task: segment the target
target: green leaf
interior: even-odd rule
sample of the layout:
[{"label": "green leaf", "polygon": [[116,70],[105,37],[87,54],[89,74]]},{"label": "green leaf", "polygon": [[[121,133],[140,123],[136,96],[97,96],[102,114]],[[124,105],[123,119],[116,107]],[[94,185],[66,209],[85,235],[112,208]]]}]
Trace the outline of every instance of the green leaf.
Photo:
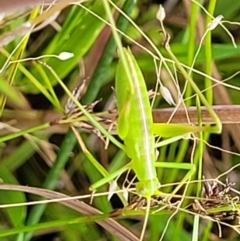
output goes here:
[{"label": "green leaf", "polygon": [[[50,67],[56,71],[57,75],[62,79],[68,75],[77,66],[79,62],[95,43],[97,38],[104,27],[104,23],[90,13],[83,9],[77,7],[78,11],[73,14],[76,14],[75,18],[78,21],[74,21],[75,25],[74,27],[72,23],[69,30],[68,26],[64,25],[63,29],[53,38],[52,42],[48,43],[49,47],[46,48],[43,52],[43,54],[54,54],[58,55],[62,52],[69,52],[74,54],[74,57],[64,61],[55,58],[51,58],[44,60]],[[105,13],[101,1],[96,1],[91,7],[91,5],[87,8],[103,18],[105,17]],[[24,87],[23,91],[30,93],[39,93],[39,90],[29,82],[27,78],[23,78],[19,84]],[[36,68],[32,68],[30,72],[32,73],[39,82],[45,85],[44,81],[42,79],[42,75]],[[57,84],[56,78],[51,78],[53,87]],[[47,75],[51,75],[47,69],[46,70]],[[71,18],[73,13],[70,12]]]},{"label": "green leaf", "polygon": [[27,108],[29,104],[26,101],[26,100],[18,90],[11,85],[6,81],[0,77],[0,84],[1,88],[0,91],[6,97],[14,103],[14,105],[21,109],[26,109],[26,106]]},{"label": "green leaf", "polygon": [[[1,209],[5,211],[10,221],[14,227],[18,227],[24,222],[26,215],[26,209],[25,205],[20,207],[8,208]],[[13,191],[9,190],[9,191],[4,190],[0,190],[0,197],[1,195],[0,202],[2,204],[3,204],[21,203],[26,201],[23,193],[17,191]],[[15,178],[5,167],[1,166],[0,169],[0,178],[3,182],[8,183],[14,184],[18,184],[18,183]]]}]

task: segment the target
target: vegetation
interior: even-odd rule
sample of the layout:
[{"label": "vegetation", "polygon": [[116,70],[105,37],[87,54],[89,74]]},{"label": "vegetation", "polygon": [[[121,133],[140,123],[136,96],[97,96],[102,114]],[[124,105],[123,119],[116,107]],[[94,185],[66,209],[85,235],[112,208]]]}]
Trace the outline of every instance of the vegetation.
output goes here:
[{"label": "vegetation", "polygon": [[160,5],[149,1],[80,1],[73,3],[67,0],[51,5],[37,6],[32,9],[21,8],[15,13],[1,15],[0,56],[0,112],[1,118],[0,141],[1,145],[0,174],[1,181],[0,188],[0,240],[54,240],[58,238],[69,241],[82,240],[216,240],[220,239],[239,240],[239,187],[238,174],[240,145],[238,135],[240,107],[238,103],[239,53],[239,1],[212,0],[205,4],[200,0],[179,1],[170,6],[167,0]]}]

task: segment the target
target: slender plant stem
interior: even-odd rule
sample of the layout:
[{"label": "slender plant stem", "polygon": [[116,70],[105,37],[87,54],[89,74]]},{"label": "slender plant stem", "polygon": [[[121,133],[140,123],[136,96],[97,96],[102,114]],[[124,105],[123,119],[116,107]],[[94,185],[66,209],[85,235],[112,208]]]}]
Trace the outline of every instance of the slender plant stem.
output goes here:
[{"label": "slender plant stem", "polygon": [[[212,37],[211,31],[208,31],[205,37],[205,73],[207,76],[211,76],[212,74],[212,63],[213,65],[212,56],[212,41],[211,37]],[[207,89],[206,94],[206,99],[207,99],[209,104],[212,104],[213,100],[213,89],[211,88],[212,82],[208,77],[205,77],[205,88]],[[214,12],[217,0],[213,0],[211,1],[209,1],[208,10],[208,11],[210,15],[214,15]],[[208,28],[208,24],[212,21],[211,17],[208,15],[206,15],[206,29]]]}]

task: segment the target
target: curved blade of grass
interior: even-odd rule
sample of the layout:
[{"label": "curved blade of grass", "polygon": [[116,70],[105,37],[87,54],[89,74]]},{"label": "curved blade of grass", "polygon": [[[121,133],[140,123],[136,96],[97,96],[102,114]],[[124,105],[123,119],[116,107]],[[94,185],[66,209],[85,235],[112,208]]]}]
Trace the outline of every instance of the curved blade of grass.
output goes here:
[{"label": "curved blade of grass", "polygon": [[[28,102],[26,100],[20,92],[16,90],[13,86],[6,81],[0,77],[0,82],[1,90],[0,88],[1,95],[2,95],[6,98],[7,98],[14,103],[15,106],[20,109],[27,109],[29,106]],[[3,106],[4,108],[4,105]]]},{"label": "curved blade of grass", "polygon": [[[20,59],[26,47],[28,40],[30,36],[30,34],[29,34],[25,36],[22,42],[19,47],[16,51],[14,57],[16,60]],[[19,63],[15,62],[11,67],[8,74],[8,78],[7,82],[9,83],[10,86],[12,84],[16,74],[18,67]],[[2,114],[2,112],[4,108],[6,101],[6,96],[4,96],[0,95],[0,117]],[[30,20],[35,18],[37,16],[39,8],[35,8],[31,13],[30,18]]]},{"label": "curved blade of grass", "polygon": [[[54,189],[57,182],[59,178],[60,173],[63,169],[69,158],[69,154],[72,150],[74,146],[76,143],[76,139],[73,133],[69,131],[69,133],[66,137],[62,143],[56,159],[46,179],[43,184],[43,187],[47,189]],[[40,219],[43,213],[46,206],[47,205],[39,205],[30,210],[26,223],[26,225],[36,224]],[[28,233],[26,234],[25,235],[25,240],[30,240],[32,233]]]},{"label": "curved blade of grass", "polygon": [[30,128],[26,129],[20,131],[5,135],[6,136],[1,136],[0,138],[0,142],[4,142],[15,138],[18,137],[25,135],[25,134],[33,132],[44,129],[48,127],[49,127],[49,123],[46,123],[44,124]]},{"label": "curved blade of grass", "polygon": [[[19,78],[18,81],[16,79],[15,84],[21,91],[26,92],[30,91],[29,90],[28,88],[29,82],[30,81],[32,86],[34,86],[35,90],[35,91],[40,92],[52,103],[54,107],[60,111],[63,111],[59,102],[55,97],[55,93],[52,97],[51,95],[47,90],[45,86],[39,82],[31,72],[25,67],[24,67],[22,63],[19,63],[18,65],[18,69],[22,74],[28,78],[28,83],[25,85],[23,85],[22,80],[24,78]],[[1,52],[7,57],[9,57],[10,56],[8,52],[3,50]],[[51,92],[51,89],[50,90]]]},{"label": "curved blade of grass", "polygon": [[[114,220],[110,218],[109,219],[96,221],[97,223],[121,240],[128,241],[138,241],[138,238],[133,234]],[[8,189],[19,191],[36,194],[46,198],[53,199],[60,198],[64,198],[68,197],[68,196],[61,193],[40,188],[26,186],[14,185],[4,184],[0,184],[0,190],[10,190]],[[98,214],[102,214],[100,211],[83,202],[74,200],[67,200],[69,201],[65,201],[61,202],[62,204],[71,208],[79,212],[89,216]]]},{"label": "curved blade of grass", "polygon": [[[27,211],[27,208],[23,206],[19,207],[11,208],[4,209],[13,227],[17,227],[22,226],[25,220],[26,215]],[[26,201],[25,196],[24,194],[19,192],[13,191],[0,190],[0,197],[1,195],[0,203],[3,204],[19,203],[23,202],[22,203]],[[17,181],[13,175],[4,166],[0,165],[0,178],[1,182],[5,182],[8,183],[17,184]]]},{"label": "curved blade of grass", "polygon": [[25,233],[30,232],[47,230],[52,228],[56,228],[63,227],[68,225],[72,225],[77,224],[81,225],[81,223],[85,224],[91,222],[96,222],[100,220],[108,218],[109,214],[98,214],[100,215],[96,215],[80,217],[72,219],[52,221],[33,225],[29,225],[24,227],[19,227],[13,228],[6,230],[1,230],[0,235],[0,237],[5,237],[21,233]]},{"label": "curved blade of grass", "polygon": [[[34,154],[35,150],[34,145],[27,139],[21,143],[11,154],[1,159],[1,166],[5,167],[6,168],[10,171],[13,172],[16,170],[28,160]],[[38,135],[36,136],[37,138],[46,139],[48,138],[48,135],[44,134],[45,135]]]},{"label": "curved blade of grass", "polygon": [[[62,31],[59,32],[53,40],[53,44],[49,43],[49,45],[43,52],[43,54],[58,54],[64,51],[68,52],[73,53],[73,57],[65,61],[62,61],[55,58],[48,58],[45,62],[55,70],[58,76],[62,79],[68,75],[78,64],[79,60],[88,52],[95,42],[99,34],[104,26],[104,23],[95,18],[93,15],[78,7],[78,13],[77,11],[77,7],[75,12],[76,16],[75,16],[78,21],[74,21],[75,25],[74,28],[72,23],[69,30],[67,25],[64,25]],[[89,4],[89,8],[94,12],[99,15],[104,16],[105,14],[103,7],[100,2],[101,1],[97,1],[92,4]],[[27,78],[25,78],[21,81],[29,91],[33,93],[38,93],[38,90],[33,86],[29,82]],[[35,68],[30,69],[32,74],[39,82],[43,84],[41,78],[41,73]],[[51,85],[54,86],[58,83],[54,77],[51,81]],[[66,32],[68,37],[66,39]]]}]

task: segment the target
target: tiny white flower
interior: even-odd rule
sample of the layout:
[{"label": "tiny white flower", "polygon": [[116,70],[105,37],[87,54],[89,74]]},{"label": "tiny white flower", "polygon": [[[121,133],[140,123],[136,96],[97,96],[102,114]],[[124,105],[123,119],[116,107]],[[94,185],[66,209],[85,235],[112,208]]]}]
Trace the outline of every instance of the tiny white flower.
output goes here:
[{"label": "tiny white flower", "polygon": [[0,14],[0,21],[2,21],[5,16],[5,13],[3,12],[1,13]]},{"label": "tiny white flower", "polygon": [[160,3],[159,9],[156,15],[156,18],[161,22],[165,19],[166,15],[165,11],[161,4]]},{"label": "tiny white flower", "polygon": [[59,59],[62,60],[66,60],[71,58],[75,55],[73,53],[69,52],[61,52],[58,56]]},{"label": "tiny white flower", "polygon": [[128,201],[128,197],[129,193],[127,189],[124,188],[123,191],[123,196],[126,202]]},{"label": "tiny white flower", "polygon": [[191,137],[191,133],[187,133],[183,135],[183,139],[185,140],[189,140]]},{"label": "tiny white flower", "polygon": [[7,126],[7,124],[2,122],[0,122],[0,130],[5,129]]},{"label": "tiny white flower", "polygon": [[209,30],[212,30],[216,28],[219,24],[223,18],[223,15],[220,15],[218,16],[211,21],[208,25],[209,26],[207,26]]},{"label": "tiny white flower", "polygon": [[109,189],[108,191],[109,193],[107,197],[108,202],[109,201],[115,192],[117,188],[117,183],[118,182],[114,181],[110,184]]},{"label": "tiny white flower", "polygon": [[23,24],[21,25],[24,26],[26,28],[31,28],[32,26],[31,22],[28,21]]},{"label": "tiny white flower", "polygon": [[159,155],[160,152],[156,149],[155,152],[155,159],[158,159]]},{"label": "tiny white flower", "polygon": [[167,102],[168,104],[172,105],[176,105],[172,97],[170,92],[167,88],[162,85],[160,87],[160,92],[162,96]]}]

